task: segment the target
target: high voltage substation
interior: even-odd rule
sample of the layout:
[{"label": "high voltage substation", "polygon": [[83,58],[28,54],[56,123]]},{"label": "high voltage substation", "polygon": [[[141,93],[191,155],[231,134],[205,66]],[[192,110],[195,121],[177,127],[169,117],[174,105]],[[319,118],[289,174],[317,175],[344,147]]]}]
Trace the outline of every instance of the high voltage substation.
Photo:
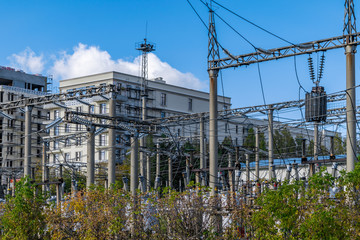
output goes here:
[{"label": "high voltage substation", "polygon": [[[356,117],[359,113],[359,108],[356,104],[355,86],[355,55],[359,34],[356,30],[354,4],[352,0],[346,0],[343,35],[335,37],[266,50],[254,46],[255,52],[241,55],[232,54],[218,42],[215,24],[215,17],[222,18],[213,11],[212,4],[230,11],[215,1],[210,4],[205,4],[209,11],[208,38],[208,69],[210,84],[209,111],[183,115],[165,116],[161,118],[147,118],[147,107],[149,102],[148,73],[148,58],[147,54],[155,50],[155,45],[145,40],[136,47],[141,53],[141,112],[135,119],[117,115],[117,108],[124,99],[124,86],[106,85],[77,89],[56,94],[25,98],[0,104],[2,119],[17,120],[12,116],[20,110],[24,115],[24,150],[22,167],[2,166],[1,175],[9,182],[22,176],[28,176],[44,187],[44,191],[49,191],[49,185],[54,184],[58,186],[58,202],[61,197],[62,172],[67,171],[72,175],[72,190],[76,191],[77,177],[82,174],[86,174],[86,187],[101,182],[109,188],[118,181],[135,196],[139,187],[144,192],[167,186],[182,191],[192,181],[211,188],[211,196],[216,196],[221,192],[236,192],[252,198],[263,188],[270,184],[275,188],[280,181],[295,179],[306,179],[317,171],[321,164],[333,169],[333,176],[337,175],[337,167],[346,163],[346,171],[353,171],[357,158]],[[324,57],[321,58],[319,75],[315,77],[312,58],[308,57],[311,79],[315,85],[304,99],[231,109],[218,110],[217,77],[221,70],[290,57],[327,51],[344,47],[346,56],[346,90],[333,93],[326,93],[320,82],[324,65]],[[218,122],[227,123],[237,119],[237,125],[249,126],[247,119],[266,115],[268,122],[251,123],[250,127],[254,129],[254,147],[249,147],[232,142],[228,144],[220,144],[218,140],[219,128]],[[54,150],[53,143],[71,141],[79,137],[86,140],[86,163],[68,161],[50,162],[49,155]],[[293,128],[312,129],[312,136],[304,136],[296,151],[290,154],[279,153],[279,147],[274,140],[274,130]],[[321,152],[321,143],[319,128],[326,126],[338,126],[346,123],[346,156],[336,157],[334,150],[334,136],[329,137],[330,146],[328,150]],[[64,110],[64,116],[53,116],[35,132],[32,123],[34,108],[39,109],[52,104]],[[91,108],[89,101],[96,97],[108,105],[108,114],[96,114],[90,111],[78,111],[65,104],[70,101],[75,101]],[[95,137],[108,130],[108,158],[106,163],[97,163],[95,154],[96,150]],[[52,136],[47,133],[63,123],[83,126],[87,130],[82,133],[70,133],[65,136],[60,135]],[[125,156],[123,164],[129,163],[129,169],[119,169],[119,164],[116,160],[118,153],[116,147],[118,133],[125,139]],[[280,122],[274,120],[274,112],[278,115],[297,111],[304,115],[303,119]],[[40,137],[43,147],[41,151],[42,162],[34,161],[33,139]],[[260,135],[265,135],[267,139],[266,150],[260,148]],[[307,144],[313,140],[313,154],[309,154]],[[185,129],[182,133],[173,131],[176,126]],[[220,57],[220,49],[227,55],[223,58]],[[6,189],[6,193],[10,194],[11,189]]]}]

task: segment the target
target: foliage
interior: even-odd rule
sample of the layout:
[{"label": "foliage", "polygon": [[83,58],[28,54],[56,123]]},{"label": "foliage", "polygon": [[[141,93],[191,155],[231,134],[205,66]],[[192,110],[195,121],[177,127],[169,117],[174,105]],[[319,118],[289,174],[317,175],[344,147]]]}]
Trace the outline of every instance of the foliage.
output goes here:
[{"label": "foliage", "polygon": [[3,206],[1,220],[2,239],[43,239],[45,235],[45,226],[46,228],[45,215],[43,208],[46,206],[44,198],[40,195],[35,194],[36,189],[35,185],[31,184],[29,178],[24,178],[16,183],[15,193],[15,197],[8,197],[5,204]]},{"label": "foliage", "polygon": [[[138,193],[135,197],[121,190],[115,184],[113,189],[105,189],[98,187],[85,191],[80,191],[74,197],[66,196],[66,200],[59,205],[46,205],[44,199],[39,195],[35,195],[35,187],[29,183],[28,179],[24,179],[17,185],[16,196],[8,198],[6,203],[0,206],[2,239],[163,239],[360,239],[360,164],[357,164],[354,171],[347,173],[343,171],[338,178],[334,178],[323,169],[306,181],[281,182],[276,190],[270,189],[265,190],[254,201],[239,193],[231,193],[217,197],[209,197],[209,189],[191,183],[188,187],[189,191],[181,193],[165,188],[161,194],[154,191],[144,194]],[[329,195],[329,189],[338,189],[336,195]],[[223,226],[220,233],[216,231],[219,226]],[[219,220],[222,215],[222,223],[214,224]]]}]

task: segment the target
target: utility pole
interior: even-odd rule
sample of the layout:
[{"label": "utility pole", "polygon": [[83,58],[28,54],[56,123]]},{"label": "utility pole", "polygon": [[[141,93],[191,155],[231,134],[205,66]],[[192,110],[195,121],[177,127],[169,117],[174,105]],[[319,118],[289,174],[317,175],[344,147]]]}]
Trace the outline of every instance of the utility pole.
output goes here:
[{"label": "utility pole", "polygon": [[[205,126],[204,119],[202,116],[200,119],[200,169],[205,169],[206,167],[205,149]],[[206,172],[204,171],[203,171],[201,173],[202,178],[201,181],[202,181],[201,185],[204,186],[206,185],[206,175],[205,177]]]},{"label": "utility pole", "polygon": [[156,157],[156,172],[155,189],[156,189],[160,187],[160,180],[161,182],[160,173],[160,145],[158,142],[156,145],[157,152]]},{"label": "utility pole", "polygon": [[137,195],[136,194],[136,188],[137,190],[139,180],[138,179],[138,169],[139,165],[138,158],[138,140],[137,136],[132,136],[131,139],[131,151],[130,170],[131,171],[130,174],[131,174],[130,179],[130,191],[133,196]]},{"label": "utility pole", "polygon": [[92,185],[94,184],[95,180],[95,133],[95,127],[91,126],[89,126],[87,130],[88,131],[87,150],[87,168],[86,187],[88,188]]},{"label": "utility pole", "polygon": [[260,176],[259,171],[259,158],[260,160],[259,154],[260,146],[259,133],[259,129],[257,128],[255,128],[255,171],[256,181],[259,181],[260,177],[258,176]]},{"label": "utility pole", "polygon": [[168,186],[171,190],[173,187],[173,178],[172,163],[172,159],[169,155],[168,160]]},{"label": "utility pole", "polygon": [[[115,178],[116,178],[115,174],[116,162],[116,130],[113,128],[109,128],[109,149],[108,170],[108,188],[112,188],[115,183]],[[109,116],[111,117],[115,117],[116,115],[116,103],[114,98],[115,98],[114,94],[110,94],[109,105]]]},{"label": "utility pole", "polygon": [[[47,163],[48,163],[47,156],[47,146],[48,142],[44,141],[43,143],[42,150],[42,182],[45,183],[45,181],[49,180],[48,170]],[[42,188],[43,194],[46,193],[48,187],[49,186],[45,184],[41,186],[43,187]]]},{"label": "utility pole", "polygon": [[209,13],[209,31],[208,35],[209,39],[208,46],[208,71],[210,83],[209,106],[209,170],[209,183],[211,190],[210,196],[214,196],[217,195],[218,181],[217,177],[218,173],[218,125],[217,121],[218,113],[217,88],[217,84],[218,70],[211,69],[218,65],[215,59],[220,59],[219,46],[217,41],[217,37],[215,28],[214,13],[210,6]]},{"label": "utility pole", "polygon": [[24,154],[24,177],[28,176],[31,178],[33,177],[31,173],[31,135],[32,131],[31,126],[31,114],[33,107],[34,106],[26,106],[25,109],[25,134],[24,139],[25,137]]},{"label": "utility pole", "polygon": [[353,0],[345,0],[345,7],[344,26],[343,33],[346,37],[345,39],[346,45],[345,49],[346,61],[346,87],[347,91],[346,102],[346,110],[347,130],[347,134],[346,143],[347,153],[346,170],[349,172],[354,170],[357,159],[356,152],[357,154],[356,127],[356,109],[355,80],[355,61],[356,45],[351,44],[357,41],[357,37],[351,34],[358,32],[356,30],[355,13]]},{"label": "utility pole", "polygon": [[146,165],[147,175],[146,173],[147,179],[146,178],[147,187],[147,191],[150,191],[151,187],[151,162],[150,155],[148,154],[146,155],[146,159],[147,167]]},{"label": "utility pole", "polygon": [[268,115],[268,151],[269,157],[268,155],[269,161],[269,180],[272,180],[275,176],[272,175],[272,165],[274,164],[273,157],[273,111],[272,106],[269,106]]}]

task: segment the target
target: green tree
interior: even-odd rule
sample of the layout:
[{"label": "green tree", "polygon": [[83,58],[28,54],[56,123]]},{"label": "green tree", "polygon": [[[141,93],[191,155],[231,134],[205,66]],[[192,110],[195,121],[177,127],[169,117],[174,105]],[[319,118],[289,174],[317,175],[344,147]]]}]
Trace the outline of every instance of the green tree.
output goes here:
[{"label": "green tree", "polygon": [[3,239],[44,239],[46,226],[45,215],[43,210],[46,205],[46,202],[41,194],[35,194],[36,190],[35,185],[31,184],[29,178],[23,178],[16,184],[15,193],[15,197],[8,197],[4,207],[4,212],[1,218],[1,226],[3,233]]}]

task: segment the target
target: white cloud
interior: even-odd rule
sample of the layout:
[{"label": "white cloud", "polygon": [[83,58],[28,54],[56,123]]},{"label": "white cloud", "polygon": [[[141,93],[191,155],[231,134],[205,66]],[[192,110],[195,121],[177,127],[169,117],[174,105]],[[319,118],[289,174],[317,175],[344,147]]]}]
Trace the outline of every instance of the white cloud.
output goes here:
[{"label": "white cloud", "polygon": [[[135,58],[133,61],[126,61],[122,59],[113,60],[108,52],[102,50],[96,46],[90,46],[80,43],[74,48],[72,53],[63,52],[55,61],[50,71],[55,77],[64,79],[78,77],[86,75],[99,73],[107,71],[116,71],[134,75],[139,75],[140,71],[140,57]],[[172,67],[167,63],[161,61],[155,54],[151,53],[148,56],[149,63],[148,68],[148,74],[150,79],[158,77],[162,77],[167,83],[180,86],[196,89],[202,89],[206,88],[206,84],[202,82],[191,73],[183,73]]]},{"label": "white cloud", "polygon": [[33,51],[28,47],[22,52],[18,54],[13,54],[7,58],[10,62],[11,66],[22,70],[29,73],[35,73],[33,74],[41,73],[44,69],[44,64],[45,64],[44,60],[43,55],[41,55],[37,56],[34,51]]}]

